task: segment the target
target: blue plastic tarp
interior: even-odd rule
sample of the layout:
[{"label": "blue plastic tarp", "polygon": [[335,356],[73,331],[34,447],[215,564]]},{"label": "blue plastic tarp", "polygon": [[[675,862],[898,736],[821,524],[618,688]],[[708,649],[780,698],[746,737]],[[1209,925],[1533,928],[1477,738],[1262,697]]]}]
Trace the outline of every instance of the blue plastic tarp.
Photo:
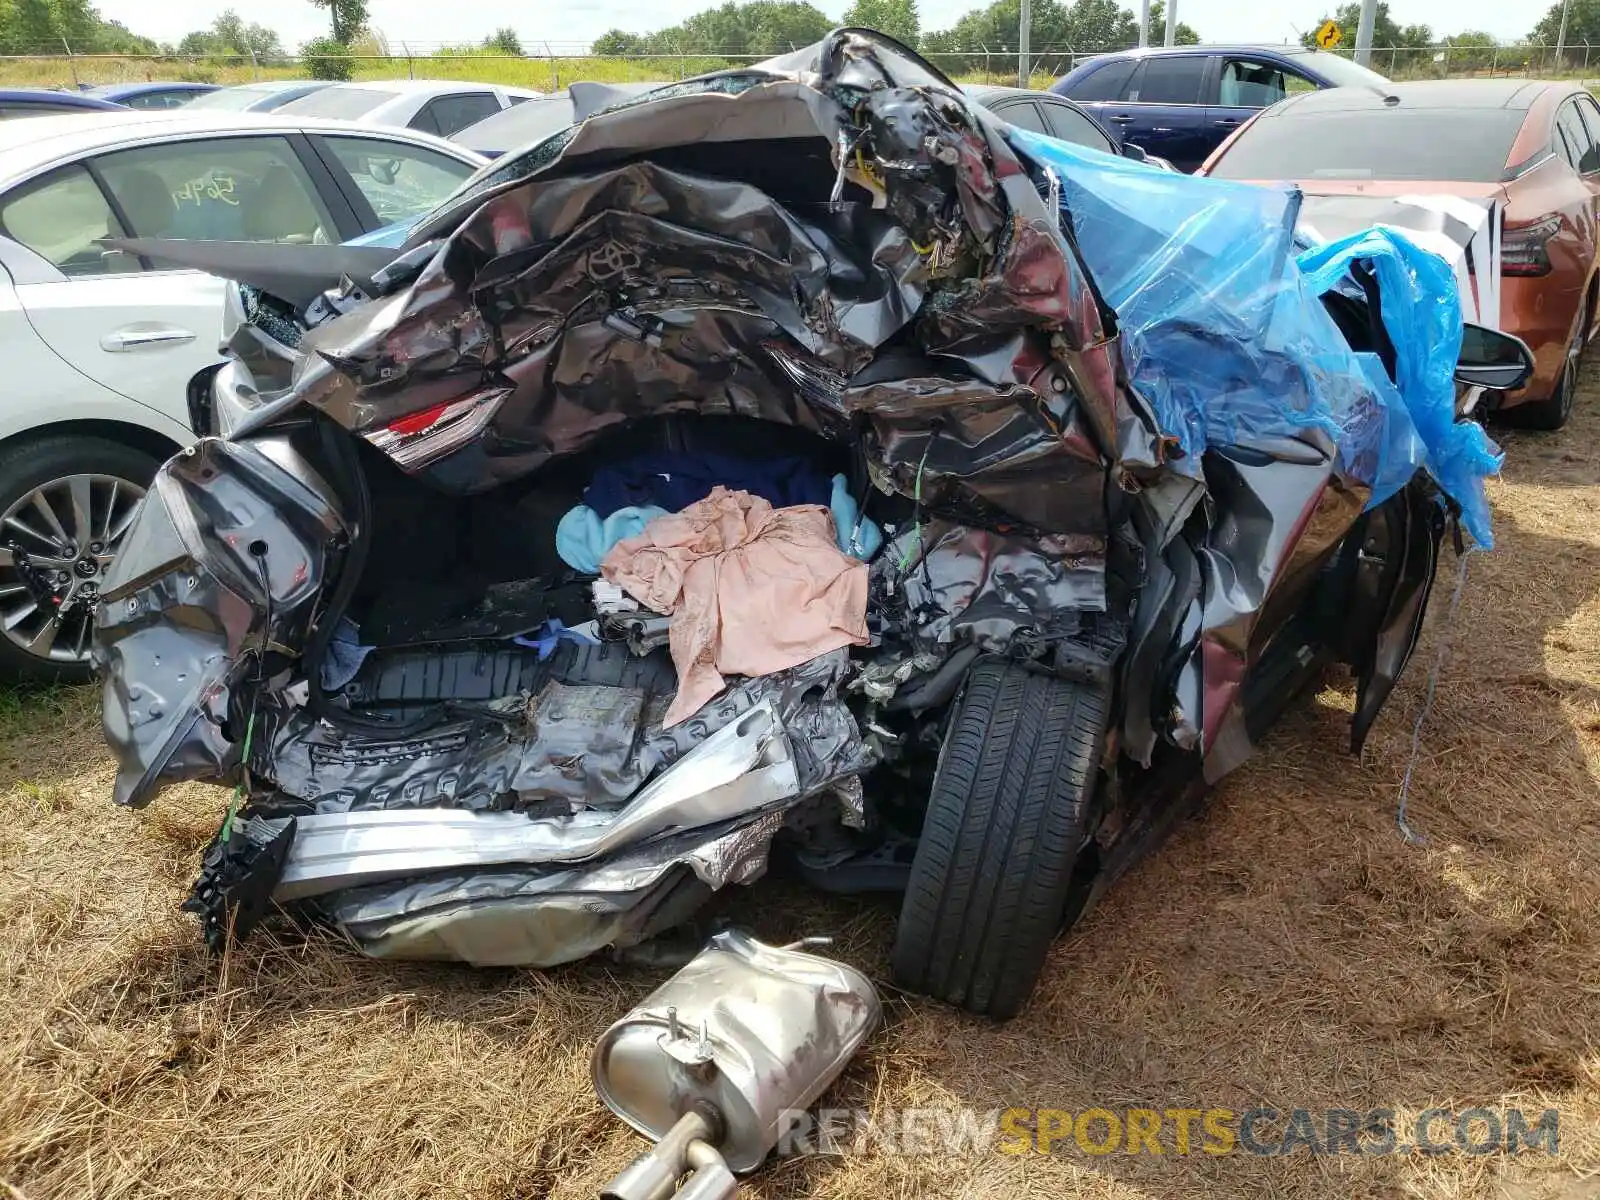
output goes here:
[{"label": "blue plastic tarp", "polygon": [[[1205,449],[1320,431],[1333,440],[1341,472],[1371,488],[1369,508],[1389,498],[1423,468],[1461,508],[1463,525],[1479,545],[1493,544],[1483,479],[1499,469],[1501,453],[1476,422],[1456,422],[1454,370],[1461,340],[1459,293],[1450,265],[1393,229],[1378,228],[1296,254],[1294,235],[1300,192],[1183,175],[1012,128],[1006,136],[1021,156],[1053,171],[1079,248],[1104,298],[1117,311],[1123,359],[1131,381],[1185,452],[1174,466],[1198,476]],[[1342,283],[1357,260],[1376,273],[1382,297],[1382,319],[1396,354],[1396,378],[1391,380],[1377,356],[1353,350],[1318,297]]]}]

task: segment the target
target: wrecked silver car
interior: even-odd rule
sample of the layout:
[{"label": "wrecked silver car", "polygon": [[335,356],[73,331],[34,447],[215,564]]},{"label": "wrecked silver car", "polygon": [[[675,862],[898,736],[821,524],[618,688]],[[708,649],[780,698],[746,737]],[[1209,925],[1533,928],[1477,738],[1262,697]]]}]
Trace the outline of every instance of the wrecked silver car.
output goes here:
[{"label": "wrecked silver car", "polygon": [[1450,410],[1461,317],[1405,242],[1380,236],[1307,251],[1293,243],[1295,195],[1149,171],[1006,127],[911,52],[870,31],[844,30],[784,60],[689,81],[631,100],[493,165],[392,249],[126,242],[234,278],[232,359],[190,389],[198,443],[162,468],[101,596],[96,643],[119,804],[142,806],[175,779],[227,781],[237,790],[190,900],[215,945],[277,907],[335,924],[372,956],[543,966],[638,943],[687,920],[713,890],[758,879],[776,854],[822,888],[904,893],[893,966],[902,985],[999,1018],[1023,1007],[1054,937],[1255,745],[1281,710],[1332,660],[1356,672],[1358,748],[1412,650],[1446,529],[1458,518],[1485,542],[1481,479],[1499,461],[1491,444]]}]

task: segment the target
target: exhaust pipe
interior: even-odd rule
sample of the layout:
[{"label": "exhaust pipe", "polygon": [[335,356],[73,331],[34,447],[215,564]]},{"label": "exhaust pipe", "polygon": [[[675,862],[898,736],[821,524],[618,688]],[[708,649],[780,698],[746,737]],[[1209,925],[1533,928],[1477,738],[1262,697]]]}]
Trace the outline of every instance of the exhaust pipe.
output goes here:
[{"label": "exhaust pipe", "polygon": [[857,970],[793,947],[770,947],[739,931],[727,931],[714,936],[698,955],[604,1034],[597,1045],[592,1064],[596,1093],[619,1117],[657,1143],[606,1185],[601,1200],[734,1200],[736,1175],[755,1170],[776,1146],[788,1114],[812,1104],[841,1071],[881,1018],[881,1003],[870,981]]}]

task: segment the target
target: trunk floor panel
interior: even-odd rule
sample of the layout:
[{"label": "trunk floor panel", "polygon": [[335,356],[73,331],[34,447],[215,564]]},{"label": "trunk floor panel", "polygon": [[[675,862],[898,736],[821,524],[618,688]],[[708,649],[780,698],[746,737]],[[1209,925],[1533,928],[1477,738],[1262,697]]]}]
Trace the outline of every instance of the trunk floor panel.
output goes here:
[{"label": "trunk floor panel", "polygon": [[542,663],[536,651],[516,647],[446,646],[374,652],[341,694],[354,707],[451,701],[486,701],[523,693],[536,694],[551,680],[570,685],[592,685],[634,688],[656,695],[672,693],[677,683],[675,667],[664,647],[644,657],[633,655],[624,643],[577,644],[561,642]]}]

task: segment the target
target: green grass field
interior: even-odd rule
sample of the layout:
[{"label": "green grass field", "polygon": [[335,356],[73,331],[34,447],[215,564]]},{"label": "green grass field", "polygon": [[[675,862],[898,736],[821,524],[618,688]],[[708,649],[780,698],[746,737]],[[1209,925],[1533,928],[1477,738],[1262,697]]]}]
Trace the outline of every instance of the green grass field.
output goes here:
[{"label": "green grass field", "polygon": [[[694,56],[639,59],[594,57],[523,58],[480,55],[438,54],[408,58],[402,55],[355,60],[355,79],[373,81],[398,78],[459,79],[553,91],[575,82],[672,81],[739,65],[727,59]],[[156,80],[175,80],[233,85],[268,79],[305,78],[307,73],[300,65],[254,67],[250,64],[219,60],[147,59],[108,57],[6,59],[0,62],[0,86],[73,88],[77,83],[102,84]],[[957,76],[964,82],[1015,83],[1015,60],[997,54],[993,73],[967,72]],[[1055,76],[1042,71],[1033,77],[1034,87],[1046,87]]]}]

